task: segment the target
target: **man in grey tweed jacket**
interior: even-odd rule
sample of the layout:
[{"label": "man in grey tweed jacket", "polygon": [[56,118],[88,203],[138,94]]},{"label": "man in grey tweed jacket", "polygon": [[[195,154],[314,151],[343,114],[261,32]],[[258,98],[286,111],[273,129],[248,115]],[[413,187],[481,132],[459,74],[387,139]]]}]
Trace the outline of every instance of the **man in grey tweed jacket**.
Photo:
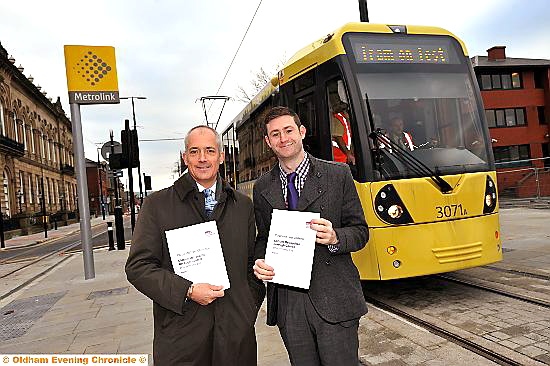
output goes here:
[{"label": "man in grey tweed jacket", "polygon": [[284,271],[284,268],[272,268],[264,259],[271,218],[273,209],[288,209],[291,183],[297,189],[299,196],[296,209],[300,211],[319,212],[321,217],[312,221],[311,228],[317,232],[310,287],[306,290],[270,283],[267,287],[267,324],[278,326],[292,365],[358,365],[358,333],[359,318],[367,312],[357,269],[352,261],[350,253],[359,250],[365,246],[368,239],[368,228],[349,168],[344,164],[329,162],[314,158],[303,150],[302,140],[305,135],[305,129],[295,112],[285,107],[275,107],[265,116],[266,142],[278,157],[279,163],[268,173],[257,180],[253,195],[257,229],[255,275],[262,280],[272,280],[275,271]]}]

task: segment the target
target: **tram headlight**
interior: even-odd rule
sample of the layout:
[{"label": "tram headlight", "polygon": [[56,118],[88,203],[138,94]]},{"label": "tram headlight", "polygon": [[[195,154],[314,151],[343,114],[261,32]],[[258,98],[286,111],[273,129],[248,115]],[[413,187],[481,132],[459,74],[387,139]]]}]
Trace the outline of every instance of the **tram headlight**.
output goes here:
[{"label": "tram headlight", "polygon": [[483,213],[488,214],[486,213],[491,213],[496,209],[497,197],[497,193],[496,186],[494,182],[489,175],[486,178],[486,187],[484,197],[484,206]]},{"label": "tram headlight", "polygon": [[394,268],[399,268],[401,265],[401,261],[399,260],[395,260],[394,262],[393,260],[392,266],[393,264]]},{"label": "tram headlight", "polygon": [[401,206],[397,205],[393,205],[388,208],[388,214],[391,218],[396,219],[400,218],[402,216],[403,212],[403,210]]},{"label": "tram headlight", "polygon": [[395,188],[392,184],[387,184],[379,190],[374,200],[374,204],[376,215],[383,221],[390,224],[409,224],[413,222],[412,218],[403,202],[399,196]]},{"label": "tram headlight", "polygon": [[493,200],[492,196],[489,194],[485,196],[485,205],[488,206],[492,206]]}]

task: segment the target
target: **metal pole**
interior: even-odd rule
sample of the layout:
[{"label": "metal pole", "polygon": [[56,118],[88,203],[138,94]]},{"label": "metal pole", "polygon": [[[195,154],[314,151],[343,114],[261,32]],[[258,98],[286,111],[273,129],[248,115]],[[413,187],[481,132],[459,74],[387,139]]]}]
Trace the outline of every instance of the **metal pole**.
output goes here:
[{"label": "metal pole", "polygon": [[369,22],[367,0],[359,0],[360,22]]},{"label": "metal pole", "polygon": [[132,167],[133,159],[131,145],[132,138],[129,125],[129,121],[127,118],[125,121],[125,129],[127,136],[127,144],[129,145],[127,151],[128,151],[127,162],[128,160],[129,189],[130,193],[129,197],[131,213],[131,229],[133,234],[135,223],[135,209],[134,202],[133,179]]},{"label": "metal pole", "polygon": [[[118,177],[113,176],[113,180],[115,185],[115,207],[114,211],[116,232],[117,245],[117,249],[121,250],[125,249],[125,239],[123,223],[123,214],[121,204],[119,200],[119,186]],[[111,149],[111,155],[114,154],[113,133],[111,129],[110,133]]]},{"label": "metal pole", "polygon": [[[146,198],[147,196],[147,189],[144,189],[144,194]],[[143,173],[143,179],[145,183],[145,175],[147,174]]]},{"label": "metal pole", "polygon": [[108,250],[110,251],[115,249],[113,235],[113,223],[109,221],[108,223],[107,221],[108,229],[108,245],[109,243]]},{"label": "metal pole", "polygon": [[79,104],[73,103],[70,105],[75,161],[75,170],[77,181],[78,205],[80,213],[80,224],[81,238],[83,254],[85,279],[91,279],[95,278],[91,229],[88,196],[88,191],[83,140],[80,110]]},{"label": "metal pole", "polygon": [[535,176],[537,188],[537,199],[540,199],[540,194],[541,194],[540,190],[540,186],[539,177],[538,169],[539,168],[535,167]]},{"label": "metal pole", "polygon": [[[139,151],[139,147],[136,141],[136,145],[138,156],[138,162],[137,166],[138,170],[138,176],[139,180],[138,181],[139,185],[140,199],[140,205],[144,204],[143,203],[143,196],[142,183],[140,166]],[[134,101],[134,97],[131,97],[133,120],[134,125],[133,125],[136,135],[136,139],[137,141],[137,132],[136,121],[135,112]]]},{"label": "metal pole", "polygon": [[99,153],[99,148],[97,151],[98,162],[97,163],[97,168],[99,183],[99,189],[100,189],[99,193],[102,216],[102,219],[105,220],[105,210],[103,196],[103,189],[102,184],[101,167]]}]

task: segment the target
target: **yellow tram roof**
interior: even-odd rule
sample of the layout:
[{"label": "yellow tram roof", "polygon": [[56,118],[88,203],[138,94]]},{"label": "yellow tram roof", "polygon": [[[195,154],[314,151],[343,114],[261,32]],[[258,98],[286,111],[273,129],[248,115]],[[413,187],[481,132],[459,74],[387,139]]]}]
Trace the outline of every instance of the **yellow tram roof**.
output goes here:
[{"label": "yellow tram roof", "polygon": [[[278,80],[279,84],[283,84],[308,71],[340,54],[346,54],[342,42],[342,37],[345,33],[354,32],[385,33],[390,34],[394,33],[387,24],[376,24],[361,22],[352,22],[344,25],[333,32],[303,48],[294,54],[287,62],[278,75]],[[450,32],[442,28],[428,26],[406,25],[407,30],[407,34],[447,35],[452,37],[459,42],[463,50],[465,56],[467,56],[467,51],[465,45],[460,39]]]},{"label": "yellow tram roof", "polygon": [[[303,48],[294,54],[285,64],[275,77],[255,96],[233,120],[229,126],[238,126],[243,117],[254,111],[278,86],[283,84],[329,60],[338,55],[345,54],[345,52],[342,41],[342,36],[346,33],[352,32],[365,33],[385,33],[390,34],[394,33],[388,24],[377,24],[362,22],[350,22]],[[452,37],[458,41],[461,46],[465,56],[469,56],[462,40],[443,28],[428,26],[410,25],[406,25],[407,30],[407,34],[447,35]]]}]

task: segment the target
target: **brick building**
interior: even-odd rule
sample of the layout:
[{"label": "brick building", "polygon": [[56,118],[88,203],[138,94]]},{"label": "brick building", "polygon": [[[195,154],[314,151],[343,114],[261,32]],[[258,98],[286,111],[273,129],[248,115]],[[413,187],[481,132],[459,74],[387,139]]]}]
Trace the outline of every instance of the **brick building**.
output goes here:
[{"label": "brick building", "polygon": [[2,170],[3,188],[0,192],[0,206],[4,221],[4,230],[13,230],[25,233],[32,231],[35,226],[39,226],[43,217],[63,222],[76,220],[76,180],[74,171],[73,140],[70,121],[63,110],[59,97],[55,102],[46,97],[47,93],[34,83],[32,76],[24,76],[22,65],[16,66],[15,61],[0,44],[0,166]]},{"label": "brick building", "polygon": [[496,46],[487,50],[488,56],[473,56],[472,62],[479,84],[484,105],[486,119],[489,127],[497,169],[500,194],[504,196],[521,197],[550,196],[550,137],[549,133],[550,107],[550,60],[517,58],[506,57],[505,46]]},{"label": "brick building", "polygon": [[111,200],[109,193],[111,191],[110,186],[110,181],[108,178],[108,164],[104,162],[99,163],[86,158],[86,171],[88,191],[89,206],[91,215],[95,215],[97,216],[102,215],[102,209],[101,204],[103,203],[105,214],[108,215],[113,211],[108,207]]}]

